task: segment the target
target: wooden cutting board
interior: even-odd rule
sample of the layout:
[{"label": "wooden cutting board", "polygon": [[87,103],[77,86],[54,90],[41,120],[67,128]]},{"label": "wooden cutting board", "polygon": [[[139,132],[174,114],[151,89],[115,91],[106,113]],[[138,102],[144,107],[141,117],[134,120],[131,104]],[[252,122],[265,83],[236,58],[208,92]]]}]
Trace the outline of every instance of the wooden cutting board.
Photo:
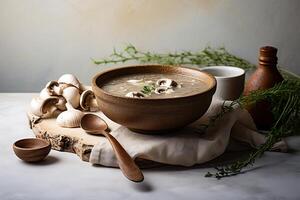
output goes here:
[{"label": "wooden cutting board", "polygon": [[[50,142],[52,146],[52,149],[64,152],[69,152],[77,154],[81,160],[89,162],[90,156],[93,146],[102,140],[106,140],[106,137],[91,135],[86,133],[83,129],[79,128],[65,128],[61,127],[56,124],[56,118],[44,119],[39,118],[31,113],[27,113],[28,118],[30,127],[37,138],[41,138],[46,140]],[[135,161],[139,167],[144,168],[148,168],[160,166],[163,164],[139,158],[136,158]],[[103,118],[107,122],[110,124],[110,129],[113,130],[121,126],[113,122],[109,119],[108,119],[102,112],[95,113]]]},{"label": "wooden cutting board", "polygon": [[93,147],[100,139],[104,139],[103,137],[99,136],[90,135],[86,133],[80,128],[65,128],[61,127],[56,124],[56,118],[46,119],[41,119],[35,116],[28,112],[27,116],[28,116],[30,128],[32,129],[36,137],[48,140],[52,144],[52,149],[60,151],[75,153],[84,161],[89,161],[90,154]]}]

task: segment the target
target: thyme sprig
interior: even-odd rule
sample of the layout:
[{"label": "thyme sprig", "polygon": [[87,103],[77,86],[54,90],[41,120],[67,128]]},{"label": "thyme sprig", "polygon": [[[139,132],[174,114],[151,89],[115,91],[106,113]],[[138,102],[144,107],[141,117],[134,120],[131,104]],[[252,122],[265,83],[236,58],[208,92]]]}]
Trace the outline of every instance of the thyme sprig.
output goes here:
[{"label": "thyme sprig", "polygon": [[113,48],[113,53],[107,58],[96,60],[93,59],[93,62],[98,65],[106,64],[110,64],[123,63],[130,61],[137,61],[141,63],[156,63],[170,65],[195,65],[200,67],[205,66],[220,65],[237,66],[241,68],[246,69],[254,68],[254,65],[245,60],[231,54],[224,48],[219,48],[215,49],[207,46],[204,50],[196,52],[188,51],[177,52],[169,53],[155,53],[147,51],[146,52],[139,50],[133,45],[129,44],[123,49],[119,51]]},{"label": "thyme sprig", "polygon": [[141,91],[142,93],[148,95],[152,93],[155,89],[155,86],[150,84],[148,85],[144,85]]},{"label": "thyme sprig", "polygon": [[[219,179],[222,178],[236,175],[241,173],[243,168],[253,165],[256,159],[262,156],[264,152],[270,150],[275,143],[279,141],[283,138],[289,136],[300,134],[300,122],[299,124],[300,116],[300,80],[286,80],[270,89],[263,91],[256,91],[252,92],[249,96],[243,96],[239,99],[231,103],[229,107],[231,107],[236,104],[243,106],[250,105],[258,101],[265,100],[269,101],[271,104],[273,109],[272,111],[274,116],[276,120],[267,136],[266,142],[255,150],[251,152],[247,158],[242,160],[239,160],[229,165],[217,167],[215,167],[216,171],[215,173],[208,172],[204,177],[214,177]],[[217,118],[218,120],[221,112],[223,115],[227,112],[232,111],[228,107],[223,109],[216,117],[216,119],[211,120],[212,124]]]}]

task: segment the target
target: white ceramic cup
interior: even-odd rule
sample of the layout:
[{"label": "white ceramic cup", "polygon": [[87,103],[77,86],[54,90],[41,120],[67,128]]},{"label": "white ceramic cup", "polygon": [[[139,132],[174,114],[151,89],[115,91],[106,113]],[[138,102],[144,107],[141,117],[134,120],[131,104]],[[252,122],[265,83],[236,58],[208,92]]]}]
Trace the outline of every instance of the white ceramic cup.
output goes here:
[{"label": "white ceramic cup", "polygon": [[204,67],[200,69],[202,71],[208,73],[212,75],[216,78],[217,82],[217,88],[214,97],[219,99],[226,100],[234,100],[238,98],[239,98],[242,93],[244,88],[245,76],[245,71],[242,69],[237,67],[227,66],[211,66],[207,67]]}]

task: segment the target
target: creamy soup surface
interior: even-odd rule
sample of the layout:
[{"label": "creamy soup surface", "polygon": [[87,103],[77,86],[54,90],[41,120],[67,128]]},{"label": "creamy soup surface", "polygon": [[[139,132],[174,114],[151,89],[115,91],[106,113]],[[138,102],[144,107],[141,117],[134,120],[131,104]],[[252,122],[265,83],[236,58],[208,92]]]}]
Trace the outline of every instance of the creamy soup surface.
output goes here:
[{"label": "creamy soup surface", "polygon": [[138,74],[126,75],[115,78],[111,80],[104,84],[101,88],[105,91],[114,95],[121,96],[136,98],[167,98],[187,96],[201,92],[202,92],[208,89],[208,84],[201,80],[188,76],[177,74],[158,74],[150,73],[148,74]]}]

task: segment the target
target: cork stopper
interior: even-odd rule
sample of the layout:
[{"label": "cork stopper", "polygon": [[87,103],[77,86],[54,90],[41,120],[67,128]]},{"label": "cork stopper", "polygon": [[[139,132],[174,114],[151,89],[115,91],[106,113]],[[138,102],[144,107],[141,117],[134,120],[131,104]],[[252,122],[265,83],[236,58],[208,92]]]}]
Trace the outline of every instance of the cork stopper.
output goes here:
[{"label": "cork stopper", "polygon": [[277,62],[277,48],[270,46],[265,46],[260,48],[259,63],[260,65],[269,66],[275,66],[276,68]]}]

